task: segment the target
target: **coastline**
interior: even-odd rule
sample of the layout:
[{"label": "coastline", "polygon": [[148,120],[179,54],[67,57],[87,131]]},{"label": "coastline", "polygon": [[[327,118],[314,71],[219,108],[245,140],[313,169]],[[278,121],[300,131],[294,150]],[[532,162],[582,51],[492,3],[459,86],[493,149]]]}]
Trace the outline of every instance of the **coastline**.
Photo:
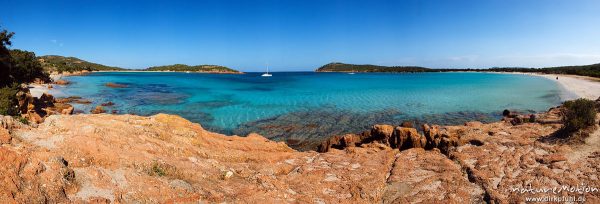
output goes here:
[{"label": "coastline", "polygon": [[[141,72],[139,73],[148,72],[170,72],[188,73],[187,71],[149,71],[131,70],[126,70],[124,71],[120,70],[118,71],[92,71],[95,72],[127,72],[134,73]],[[210,71],[189,71],[189,73],[198,73],[215,74],[245,74],[245,72],[240,72],[242,71],[236,72],[228,72]]]},{"label": "coastline", "polygon": [[[510,74],[527,75],[541,77],[551,80],[559,84],[563,88],[567,91],[577,96],[577,98],[584,98],[592,100],[597,100],[600,96],[600,79],[591,77],[574,75],[558,74],[526,73],[528,72],[512,72],[474,71],[470,72],[464,71],[452,71],[452,73],[473,73],[471,72],[480,73],[505,74]],[[558,76],[558,80],[556,79]]]},{"label": "coastline", "polygon": [[[534,74],[539,76],[555,81],[564,88],[569,91],[577,95],[578,97],[593,100],[597,99],[600,95],[600,79],[589,77],[573,75],[555,74]],[[555,79],[558,77],[558,80]]]},{"label": "coastline", "polygon": [[[481,73],[514,74],[519,74],[543,77],[556,82],[557,83],[566,90],[580,98],[584,98],[594,100],[600,97],[600,79],[591,77],[573,75],[555,74],[528,73],[522,72],[478,72]],[[35,84],[29,84],[31,93],[33,94],[40,95],[49,91],[47,85],[41,84]],[[92,72],[86,72],[82,73],[52,74],[49,76],[55,81],[67,76],[80,75],[84,75]],[[178,71],[145,71],[130,70],[126,71],[93,71],[96,72],[180,72]],[[193,73],[224,74],[246,74],[243,72],[235,73],[223,72],[190,72]],[[559,80],[555,80],[557,76]],[[333,73],[332,71],[327,73]]]}]

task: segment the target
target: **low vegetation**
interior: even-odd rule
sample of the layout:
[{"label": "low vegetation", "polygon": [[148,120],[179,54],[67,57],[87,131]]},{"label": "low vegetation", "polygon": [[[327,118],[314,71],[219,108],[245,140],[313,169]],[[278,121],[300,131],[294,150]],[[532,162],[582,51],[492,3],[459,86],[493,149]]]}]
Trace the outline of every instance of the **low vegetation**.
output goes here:
[{"label": "low vegetation", "polygon": [[318,72],[429,72],[432,70],[427,68],[415,66],[392,66],[366,65],[359,65],[340,63],[330,63],[321,67],[316,70]]},{"label": "low vegetation", "polygon": [[146,166],[145,169],[146,173],[151,176],[164,177],[168,177],[172,178],[181,179],[183,178],[183,175],[176,167],[163,162],[156,161],[156,160]]},{"label": "low vegetation", "polygon": [[52,55],[48,55],[46,56],[42,56],[38,58],[44,68],[49,72],[53,72],[55,71],[60,73],[65,72],[95,71],[117,71],[124,70],[123,68],[117,67],[108,66],[100,64],[90,62],[73,57],[67,57]]},{"label": "low vegetation", "polygon": [[18,112],[16,105],[17,107],[17,102],[16,95],[18,91],[18,90],[16,85],[12,86],[8,86],[0,88],[0,115],[16,115]]},{"label": "low vegetation", "polygon": [[239,71],[227,67],[216,65],[200,65],[192,66],[181,64],[175,64],[173,65],[157,66],[144,69],[144,71],[175,71],[182,72],[186,71],[193,72],[210,72],[231,73],[239,73]]},{"label": "low vegetation", "polygon": [[591,100],[581,98],[583,99],[572,100],[574,101],[568,101],[564,103],[563,118],[564,125],[563,130],[567,133],[571,134],[590,127],[595,125],[595,121],[597,112],[596,107],[596,102]]},{"label": "low vegetation", "polygon": [[558,67],[536,68],[510,67],[497,67],[486,69],[476,68],[454,69],[436,69],[414,66],[389,66],[367,65],[359,65],[340,63],[330,63],[320,67],[315,71],[320,72],[455,72],[459,71],[468,72],[516,72],[533,73],[556,74],[563,74],[587,76],[600,78],[600,64],[585,65],[579,66],[564,66]]}]

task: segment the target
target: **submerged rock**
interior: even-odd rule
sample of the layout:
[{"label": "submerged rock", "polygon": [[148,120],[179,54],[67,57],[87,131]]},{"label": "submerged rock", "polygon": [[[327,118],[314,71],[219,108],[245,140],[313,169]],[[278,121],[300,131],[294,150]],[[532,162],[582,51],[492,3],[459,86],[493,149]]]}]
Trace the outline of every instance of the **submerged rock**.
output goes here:
[{"label": "submerged rock", "polygon": [[70,82],[65,80],[57,80],[53,82],[54,84],[61,85],[66,85],[70,84]]},{"label": "submerged rock", "polygon": [[115,88],[126,88],[129,86],[125,84],[121,84],[109,82],[110,83],[106,83],[105,85],[106,87]]}]

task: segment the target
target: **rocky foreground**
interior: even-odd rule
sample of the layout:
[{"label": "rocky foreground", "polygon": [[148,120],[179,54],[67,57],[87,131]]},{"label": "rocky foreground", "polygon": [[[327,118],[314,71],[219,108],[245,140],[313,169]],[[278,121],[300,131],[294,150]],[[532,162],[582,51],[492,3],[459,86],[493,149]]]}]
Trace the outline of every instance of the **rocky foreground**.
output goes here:
[{"label": "rocky foreground", "polygon": [[[323,153],[295,151],[282,142],[274,142],[253,133],[245,137],[227,136],[206,131],[198,124],[192,123],[178,116],[161,114],[149,117],[101,114],[93,115],[51,115],[35,128],[20,123],[9,117],[1,117],[0,135],[0,203],[53,203],[76,202],[129,203],[198,202],[301,203],[520,203],[526,199],[547,196],[569,196],[584,197],[587,203],[599,203],[600,131],[595,131],[580,145],[554,144],[547,142],[561,125],[552,122],[552,115],[540,117],[541,123],[515,123],[511,121],[483,124],[474,122],[461,126],[430,126],[424,135],[405,127],[375,126],[368,135],[338,137],[321,146]],[[528,190],[567,187],[559,192],[536,193]],[[571,192],[571,187],[584,189],[579,192]]]}]

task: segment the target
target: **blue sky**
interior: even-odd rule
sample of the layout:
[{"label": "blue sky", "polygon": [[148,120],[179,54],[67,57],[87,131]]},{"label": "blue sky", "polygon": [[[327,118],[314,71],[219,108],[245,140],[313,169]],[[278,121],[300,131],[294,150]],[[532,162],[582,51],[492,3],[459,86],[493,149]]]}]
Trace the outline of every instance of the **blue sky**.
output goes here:
[{"label": "blue sky", "polygon": [[34,51],[39,55],[52,54],[77,57],[90,61],[109,65],[133,68],[179,63],[188,64],[219,64],[245,71],[262,71],[267,62],[273,71],[312,70],[332,61],[365,64],[396,65],[415,65],[438,68],[510,66],[525,66],[540,67],[560,65],[600,63],[600,0],[487,0],[465,1],[444,0],[436,1],[419,0],[409,1],[313,1],[309,0],[287,1],[109,1],[48,1],[2,0],[3,9],[0,13],[0,26],[16,33],[12,48]]}]

